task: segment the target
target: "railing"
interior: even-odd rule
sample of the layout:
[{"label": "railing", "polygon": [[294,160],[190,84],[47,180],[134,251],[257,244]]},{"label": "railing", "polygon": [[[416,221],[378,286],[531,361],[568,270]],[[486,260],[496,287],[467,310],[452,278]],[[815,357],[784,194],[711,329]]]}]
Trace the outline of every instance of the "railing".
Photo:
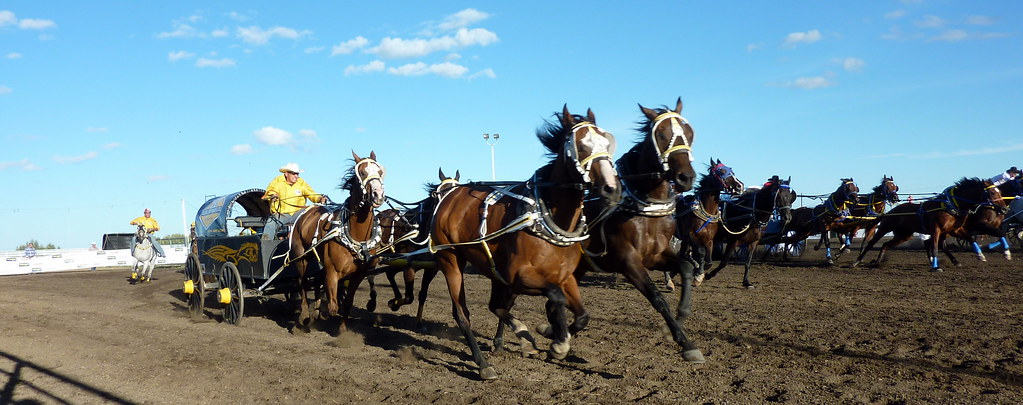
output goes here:
[{"label": "railing", "polygon": [[[0,276],[48,272],[93,270],[100,267],[131,266],[135,265],[135,259],[131,256],[130,249],[106,250],[90,250],[86,248],[79,249],[37,249],[35,257],[29,258],[24,257],[24,251],[0,251]],[[156,259],[156,265],[179,265],[184,263],[188,253],[188,248],[185,244],[163,245],[166,257]]]}]

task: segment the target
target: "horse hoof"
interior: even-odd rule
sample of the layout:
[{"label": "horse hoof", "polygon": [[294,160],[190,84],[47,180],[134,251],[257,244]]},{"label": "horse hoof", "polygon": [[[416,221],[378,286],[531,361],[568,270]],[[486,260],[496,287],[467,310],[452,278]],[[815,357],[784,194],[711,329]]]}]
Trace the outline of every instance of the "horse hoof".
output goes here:
[{"label": "horse hoof", "polygon": [[747,283],[749,284],[744,284],[744,287],[749,290],[752,290],[756,288],[752,283]]},{"label": "horse hoof", "polygon": [[[703,273],[699,273],[701,274],[696,275],[693,280],[693,286],[696,287],[700,286],[705,279],[706,277],[707,276]],[[671,290],[674,291],[674,289]]]},{"label": "horse hoof", "polygon": [[707,362],[702,353],[699,349],[688,350],[683,352],[683,359],[689,363],[700,364]]},{"label": "horse hoof", "polygon": [[401,301],[396,298],[388,301],[388,306],[392,311],[396,311],[400,309],[401,305]]},{"label": "horse hoof", "polygon": [[827,259],[825,265],[831,267],[829,266],[834,266],[835,263],[833,259]]},{"label": "horse hoof", "polygon": [[985,256],[981,254],[980,253],[977,257],[979,261],[984,262],[988,261],[987,260]]},{"label": "horse hoof", "polygon": [[568,341],[563,343],[552,343],[551,345],[550,352],[551,358],[558,360],[563,360],[567,357],[570,350],[570,347]]},{"label": "horse hoof", "polygon": [[493,367],[489,367],[484,368],[479,371],[479,375],[481,379],[486,380],[494,380],[498,378],[497,374]]},{"label": "horse hoof", "polygon": [[941,273],[944,271],[940,268],[933,268],[932,267],[931,272],[937,273]]},{"label": "horse hoof", "polygon": [[859,267],[860,263],[860,261],[854,261],[856,262],[852,263],[851,267],[854,268]]},{"label": "horse hoof", "polygon": [[553,339],[553,333],[552,328],[550,324],[544,324],[536,326],[535,331],[542,336],[549,339]]},{"label": "horse hoof", "polygon": [[368,312],[374,312],[374,311],[376,307],[376,300],[371,300],[367,303],[367,307],[366,308]]}]

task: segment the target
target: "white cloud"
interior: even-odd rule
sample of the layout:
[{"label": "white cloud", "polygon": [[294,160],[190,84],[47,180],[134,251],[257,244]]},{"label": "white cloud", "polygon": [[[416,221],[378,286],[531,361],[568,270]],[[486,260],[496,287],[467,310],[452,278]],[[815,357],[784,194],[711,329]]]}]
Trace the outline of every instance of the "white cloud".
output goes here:
[{"label": "white cloud", "polygon": [[747,53],[751,53],[759,48],[759,45],[755,44],[748,44],[746,47],[746,51]]},{"label": "white cloud", "polygon": [[231,149],[231,153],[237,155],[250,154],[254,152],[250,144],[240,144],[238,145],[234,145]]},{"label": "white cloud", "polygon": [[0,95],[8,94],[12,92],[12,89],[6,86],[2,85],[0,85]]},{"label": "white cloud", "polygon": [[164,181],[169,179],[171,177],[169,177],[165,175],[151,175],[147,177],[147,182],[151,182]]},{"label": "white cloud", "polygon": [[382,71],[385,69],[385,63],[379,60],[375,60],[364,65],[351,65],[345,68],[344,73],[347,76]]},{"label": "white cloud", "polygon": [[104,133],[108,132],[108,129],[104,127],[87,127],[84,132],[97,133]]},{"label": "white cloud", "polygon": [[317,135],[316,131],[308,129],[302,129],[298,131],[298,134],[306,138],[315,138],[318,136]]},{"label": "white cloud", "polygon": [[890,19],[897,19],[905,16],[907,11],[899,9],[898,10],[894,10],[885,14],[883,18]]},{"label": "white cloud", "polygon": [[39,30],[56,27],[56,23],[52,20],[36,19],[22,19],[19,23],[19,28],[24,29],[32,29]]},{"label": "white cloud", "polygon": [[492,69],[488,68],[483,70],[479,71],[468,77],[469,80],[475,79],[479,77],[485,77],[493,79],[496,78],[496,75]]},{"label": "white cloud", "polygon": [[253,135],[262,143],[270,145],[285,145],[291,143],[293,136],[291,133],[278,128],[267,126],[253,132]]},{"label": "white cloud", "polygon": [[438,28],[445,30],[450,30],[467,27],[472,24],[486,19],[491,16],[487,13],[470,8],[458,12],[445,18],[443,22],[438,25]]},{"label": "white cloud", "polygon": [[168,53],[168,61],[174,62],[181,59],[189,59],[195,56],[195,54],[183,50],[181,51],[177,51]]},{"label": "white cloud", "polygon": [[232,19],[241,22],[246,21],[252,18],[253,17],[249,15],[245,15],[237,12],[231,11],[233,12],[228,13],[227,16]]},{"label": "white cloud", "polygon": [[981,25],[986,26],[995,24],[996,19],[988,16],[978,15],[973,15],[975,16],[970,16],[966,18],[966,23],[970,25]]},{"label": "white cloud", "polygon": [[304,50],[304,53],[308,54],[317,53],[327,48],[323,46],[319,46],[321,47],[309,47]]},{"label": "white cloud", "polygon": [[331,56],[334,56],[342,54],[350,54],[355,50],[363,47],[368,44],[369,41],[365,38],[361,36],[358,36],[352,39],[338,44],[332,47]]},{"label": "white cloud", "polygon": [[1012,145],[983,147],[978,149],[967,149],[956,151],[947,152],[945,151],[934,151],[926,153],[908,155],[908,158],[927,159],[955,157],[1000,154],[1001,153],[1017,151],[1023,150],[1023,143],[1021,143]]},{"label": "white cloud", "polygon": [[14,169],[20,169],[24,171],[30,171],[41,170],[40,167],[30,162],[29,159],[26,158],[19,161],[4,162],[0,162],[0,171],[8,170],[9,168]]},{"label": "white cloud", "polygon": [[377,54],[384,58],[404,58],[424,56],[437,51],[444,51],[476,45],[486,46],[499,40],[496,34],[486,29],[478,28],[470,30],[463,28],[457,31],[454,36],[448,36],[426,39],[406,39],[386,37],[377,46],[366,51]]},{"label": "white cloud", "polygon": [[177,23],[179,24],[175,24],[175,30],[168,32],[162,32],[157,34],[156,37],[161,39],[166,38],[191,38],[199,36],[203,36],[196,29],[189,25],[181,23]]},{"label": "white cloud", "polygon": [[926,15],[923,19],[915,21],[914,24],[919,27],[928,28],[937,28],[945,25],[945,21],[941,18],[933,15]]},{"label": "white cloud", "polygon": [[98,153],[94,151],[91,151],[85,154],[77,156],[54,156],[53,160],[61,164],[73,164],[82,162],[94,159],[98,157]]},{"label": "white cloud", "polygon": [[822,38],[820,32],[816,29],[809,31],[805,32],[796,32],[788,34],[784,42],[785,46],[794,46],[799,43],[813,43],[818,41]]},{"label": "white cloud", "polygon": [[117,148],[122,146],[122,144],[118,142],[112,142],[102,146],[103,149],[112,149]]},{"label": "white cloud", "polygon": [[998,38],[1006,37],[1010,34],[1004,33],[973,33],[957,29],[953,29],[936,36],[927,39],[928,42],[938,41],[943,42],[956,42],[968,40],[978,40]]},{"label": "white cloud", "polygon": [[199,58],[196,62],[195,66],[198,67],[232,67],[236,65],[235,61],[229,58],[224,58],[219,60],[203,58]]},{"label": "white cloud", "polygon": [[834,59],[834,61],[841,64],[845,70],[855,72],[862,72],[862,71],[866,64],[863,60],[857,58],[851,57],[845,58],[838,58]]},{"label": "white cloud", "polygon": [[461,55],[457,53],[451,53],[447,55],[444,58],[445,61],[449,61],[458,60],[462,58],[462,55]]},{"label": "white cloud", "polygon": [[776,86],[791,88],[798,88],[808,90],[831,86],[835,84],[827,78],[822,76],[818,76],[816,77],[806,77],[798,78],[794,81],[781,84]]},{"label": "white cloud", "polygon": [[6,55],[7,60],[8,59],[18,59],[22,58],[22,54],[15,52],[11,52]]},{"label": "white cloud", "polygon": [[468,70],[466,67],[448,62],[437,64],[427,65],[421,61],[416,63],[403,65],[396,68],[388,68],[387,71],[389,74],[402,76],[416,76],[428,74],[435,74],[441,76],[452,78],[462,77]]},{"label": "white cloud", "polygon": [[0,10],[0,26],[13,25],[17,23],[17,19],[14,13],[10,11],[6,10]]},{"label": "white cloud", "polygon": [[217,29],[212,31],[210,35],[213,37],[217,38],[226,37],[230,35],[230,31],[229,28],[223,28],[221,29]]},{"label": "white cloud", "polygon": [[278,26],[265,30],[257,26],[252,26],[248,27],[237,27],[237,36],[247,43],[254,45],[263,45],[267,43],[275,37],[291,39],[298,39],[312,33],[306,30],[300,32],[290,28]]}]

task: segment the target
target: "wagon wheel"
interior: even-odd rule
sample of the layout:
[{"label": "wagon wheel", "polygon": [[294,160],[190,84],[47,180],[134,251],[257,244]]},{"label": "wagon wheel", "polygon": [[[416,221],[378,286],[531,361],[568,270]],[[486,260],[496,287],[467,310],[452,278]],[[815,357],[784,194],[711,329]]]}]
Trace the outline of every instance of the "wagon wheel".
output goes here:
[{"label": "wagon wheel", "polygon": [[205,284],[202,274],[201,265],[196,254],[193,253],[188,255],[185,268],[185,292],[187,296],[188,306],[190,316],[194,318],[201,316],[204,308],[205,292]]},{"label": "wagon wheel", "polygon": [[1007,229],[1006,236],[1009,242],[1011,247],[1019,247],[1023,246],[1023,225],[1013,224]]},{"label": "wagon wheel", "polygon": [[230,262],[226,262],[221,269],[220,278],[220,288],[217,293],[217,297],[219,302],[224,305],[223,312],[224,321],[230,324],[237,325],[240,323],[243,315],[244,306],[243,285],[239,270],[235,264]]},{"label": "wagon wheel", "polygon": [[797,257],[801,256],[805,249],[806,240],[802,240],[794,244],[788,246],[790,256]]}]

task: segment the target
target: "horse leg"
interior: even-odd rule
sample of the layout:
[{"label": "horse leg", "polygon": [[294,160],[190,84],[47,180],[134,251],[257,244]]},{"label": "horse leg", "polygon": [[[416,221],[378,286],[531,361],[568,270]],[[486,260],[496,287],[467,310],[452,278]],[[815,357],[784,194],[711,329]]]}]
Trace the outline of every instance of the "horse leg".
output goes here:
[{"label": "horse leg", "polygon": [[726,247],[720,262],[718,266],[713,270],[707,274],[705,279],[708,280],[712,278],[718,274],[727,264],[736,247],[737,241],[731,241],[726,244]]},{"label": "horse leg", "polygon": [[[861,246],[860,252],[855,261],[852,265],[852,267],[858,267],[866,254],[882,237],[890,231],[889,227],[884,227],[880,232],[872,233],[869,238],[865,236],[864,240],[865,242]],[[879,224],[878,228],[882,227]]]},{"label": "horse leg", "polygon": [[971,245],[978,260],[982,262],[986,262],[987,260],[981,249],[981,248],[976,240],[976,235],[970,235],[968,239]]},{"label": "horse leg", "polygon": [[430,285],[437,274],[438,270],[436,267],[424,269],[423,273],[423,277],[418,298],[419,303],[416,318],[416,324],[418,329],[425,332],[425,327],[423,323],[423,314],[425,307],[425,303],[427,298]]},{"label": "horse leg", "polygon": [[834,266],[834,259],[832,255],[830,244],[830,231],[824,230],[826,231],[821,232],[821,239],[819,243],[823,242],[825,249],[826,266]]},{"label": "horse leg", "polygon": [[510,292],[510,290],[504,285],[492,280],[492,287],[489,308],[499,319],[497,330],[493,342],[494,347],[492,351],[496,352],[503,348],[504,344],[504,332],[505,326],[509,327],[515,335],[519,338],[520,350],[523,357],[527,357],[538,353],[539,351],[534,338],[529,332],[527,325],[516,318],[510,313],[511,309],[514,305],[517,295]]},{"label": "horse leg", "polygon": [[570,349],[570,342],[571,336],[567,328],[567,320],[565,311],[566,305],[566,297],[560,286],[549,286],[544,289],[544,294],[547,298],[546,309],[547,320],[551,328],[552,341],[550,345],[550,354],[552,358],[559,360],[566,358]]},{"label": "horse leg", "polygon": [[375,287],[374,276],[367,276],[366,279],[369,285],[370,295],[366,308],[368,312],[374,312],[376,307],[377,291],[376,293]]},{"label": "horse leg", "polygon": [[463,277],[456,258],[452,252],[447,250],[438,252],[435,257],[436,264],[444,274],[452,302],[452,315],[463,335],[472,354],[473,359],[478,366],[480,379],[492,380],[498,377],[494,369],[483,356],[475,336],[471,329],[469,314],[466,302]]},{"label": "horse leg", "polygon": [[294,324],[291,329],[292,333],[299,332],[308,333],[310,329],[311,319],[308,309],[307,294],[308,288],[307,284],[308,282],[305,276],[307,265],[306,259],[300,259],[294,263],[295,269],[298,275],[298,303],[293,302],[295,315]]},{"label": "horse leg", "polygon": [[338,328],[338,335],[339,335],[347,330],[347,321],[350,316],[355,294],[363,279],[366,277],[363,272],[356,270],[346,281],[347,288],[344,294],[342,305],[340,313],[341,317],[341,321]]},{"label": "horse leg", "polygon": [[[907,232],[903,231],[904,232],[895,232],[892,239],[882,245],[877,258],[876,258],[875,262],[878,267],[884,260],[887,251],[911,239],[913,235],[912,231]],[[880,239],[879,235],[874,238]]]},{"label": "horse leg", "polygon": [[758,245],[759,240],[755,240],[749,243],[749,254],[746,261],[743,279],[743,284],[745,288],[750,289],[754,289],[755,287],[751,281],[749,280],[749,276],[751,268],[753,253]]},{"label": "horse leg", "polygon": [[386,273],[392,288],[395,298],[388,301],[388,306],[392,311],[396,311],[404,305],[410,304],[413,300],[414,288],[415,270],[410,267],[405,267],[402,271],[406,293],[403,295],[397,285],[395,278],[397,271],[390,271]]},{"label": "horse leg", "polygon": [[947,247],[946,240],[947,234],[942,234],[938,242],[938,245],[940,249],[949,259],[952,264],[956,267],[960,267],[961,265],[957,259]]},{"label": "horse leg", "polygon": [[624,263],[620,268],[620,272],[650,303],[657,312],[662,316],[671,335],[673,340],[684,348],[683,357],[686,361],[694,363],[704,363],[705,359],[700,351],[685,334],[681,326],[691,312],[691,300],[694,269],[682,260],[672,264],[679,270],[683,280],[680,285],[680,299],[678,309],[678,317],[672,315],[670,308],[667,302],[652,282],[646,269],[631,261]]},{"label": "horse leg", "polygon": [[663,274],[664,274],[665,284],[669,291],[674,291],[676,287],[673,281],[672,276],[669,271],[664,271]]}]

